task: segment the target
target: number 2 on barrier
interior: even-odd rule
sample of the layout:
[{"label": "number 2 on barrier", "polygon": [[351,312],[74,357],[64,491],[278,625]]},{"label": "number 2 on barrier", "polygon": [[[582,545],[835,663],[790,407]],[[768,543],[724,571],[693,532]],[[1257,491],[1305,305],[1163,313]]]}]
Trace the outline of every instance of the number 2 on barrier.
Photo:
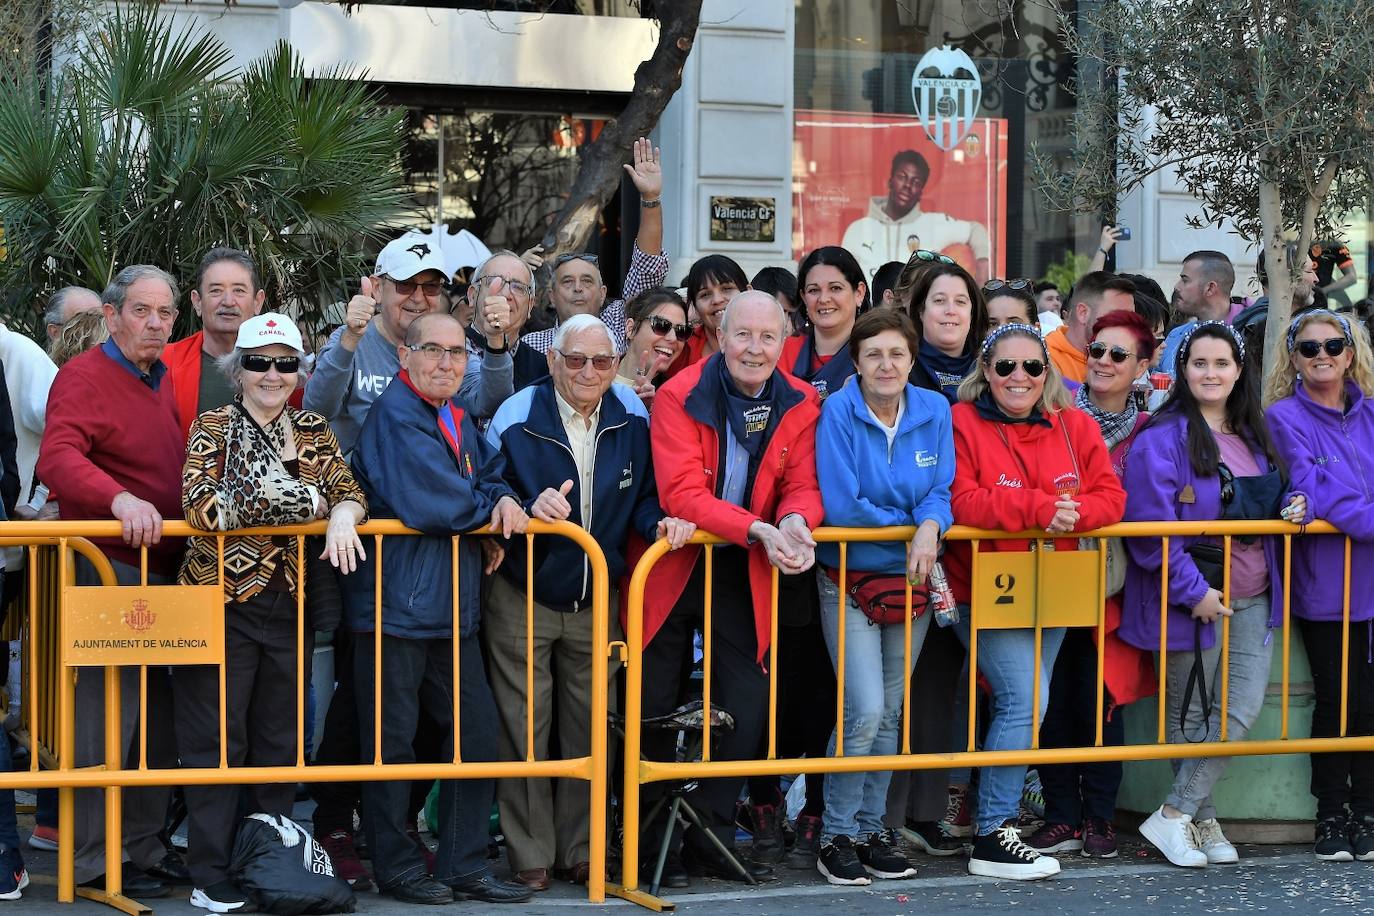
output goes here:
[{"label": "number 2 on barrier", "polygon": [[1042,627],[1097,626],[1102,602],[1099,553],[1095,551],[998,552],[986,551],[979,554],[973,590],[973,624],[980,629],[1033,628],[1038,615]]}]

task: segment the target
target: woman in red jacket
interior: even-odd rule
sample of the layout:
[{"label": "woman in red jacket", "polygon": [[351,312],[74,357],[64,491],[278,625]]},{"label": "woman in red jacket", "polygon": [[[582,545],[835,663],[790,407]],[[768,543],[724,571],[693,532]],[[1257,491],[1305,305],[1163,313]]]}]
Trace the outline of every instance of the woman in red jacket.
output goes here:
[{"label": "woman in red jacket", "polygon": [[[1064,537],[1052,541],[1055,550],[1076,550],[1078,532],[1120,521],[1126,500],[1096,422],[1069,406],[1069,396],[1034,326],[1008,323],[989,335],[980,349],[977,369],[959,386],[959,403],[953,409],[956,470],[951,506],[956,524],[1006,531],[1037,530]],[[1022,842],[1015,829],[1026,766],[984,767],[980,778],[973,850],[968,870],[973,874],[1024,880],[1047,877],[1060,871],[1058,862]],[[992,695],[992,714],[984,744],[985,750],[1026,749],[1031,744],[1033,713],[1034,631],[1030,629],[979,630],[977,666]],[[1038,716],[1043,717],[1054,661],[1065,634],[1063,627],[1042,630]],[[967,545],[958,545],[948,553],[948,572],[957,600],[969,603],[971,558]],[[1033,547],[1032,541],[984,541],[983,551],[1024,551]],[[964,613],[956,630],[966,646],[970,638],[970,614]]]}]

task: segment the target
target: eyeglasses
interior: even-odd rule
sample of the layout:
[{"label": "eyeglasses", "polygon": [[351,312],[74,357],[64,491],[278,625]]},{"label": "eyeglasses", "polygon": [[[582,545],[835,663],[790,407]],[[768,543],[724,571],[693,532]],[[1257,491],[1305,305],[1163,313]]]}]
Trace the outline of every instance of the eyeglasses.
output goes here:
[{"label": "eyeglasses", "polygon": [[615,364],[616,357],[609,355],[588,356],[583,354],[571,354],[561,350],[555,350],[570,369],[578,371],[584,368],[589,360],[596,371],[605,371],[611,369]]},{"label": "eyeglasses", "polygon": [[995,278],[988,281],[982,288],[984,293],[991,293],[1004,288],[1019,291],[1033,290],[1033,280],[1022,278],[1006,280]]},{"label": "eyeglasses", "polygon": [[499,278],[503,281],[504,287],[519,296],[524,297],[530,296],[532,292],[532,287],[524,282],[498,275],[491,275],[478,278],[474,281],[475,285],[480,285]]},{"label": "eyeglasses", "polygon": [[597,254],[577,252],[566,252],[556,257],[553,262],[553,267],[555,270],[568,262],[576,260],[581,260],[593,265],[598,265],[598,258]]},{"label": "eyeglasses", "polygon": [[398,293],[404,296],[412,295],[418,286],[426,297],[437,297],[442,291],[445,285],[443,281],[437,280],[420,282],[413,280],[399,280],[387,275],[387,279],[392,283]]},{"label": "eyeglasses", "polygon": [[1088,346],[1088,354],[1090,358],[1101,360],[1110,353],[1111,361],[1116,364],[1122,364],[1129,358],[1137,357],[1139,355],[1119,346],[1108,347],[1105,343],[1095,342]]},{"label": "eyeglasses", "polygon": [[274,366],[280,374],[295,374],[299,371],[300,358],[295,356],[285,356],[271,357],[259,354],[253,354],[245,353],[240,356],[240,366],[245,370],[257,373],[265,373]]},{"label": "eyeglasses", "polygon": [[435,343],[423,343],[425,344],[406,345],[407,350],[420,353],[427,361],[438,363],[446,353],[453,362],[458,362],[466,359],[467,354],[464,346],[446,348]]},{"label": "eyeglasses", "polygon": [[909,256],[908,264],[916,260],[927,262],[937,262],[953,266],[956,262],[951,258],[942,254],[926,249],[918,249]]},{"label": "eyeglasses", "polygon": [[1343,353],[1347,345],[1344,338],[1338,337],[1319,342],[1314,340],[1304,340],[1297,342],[1296,349],[1299,354],[1305,358],[1310,359],[1316,358],[1323,349],[1328,356],[1337,357]]},{"label": "eyeglasses", "polygon": [[675,324],[661,316],[656,315],[648,317],[648,323],[653,333],[658,336],[667,336],[671,331],[675,332],[676,340],[685,341],[692,335],[692,326],[685,324]]},{"label": "eyeglasses", "polygon": [[1045,372],[1046,366],[1044,360],[1036,359],[1015,360],[1008,358],[996,360],[993,364],[993,368],[998,377],[1005,378],[1011,376],[1019,365],[1030,378],[1038,378]]}]

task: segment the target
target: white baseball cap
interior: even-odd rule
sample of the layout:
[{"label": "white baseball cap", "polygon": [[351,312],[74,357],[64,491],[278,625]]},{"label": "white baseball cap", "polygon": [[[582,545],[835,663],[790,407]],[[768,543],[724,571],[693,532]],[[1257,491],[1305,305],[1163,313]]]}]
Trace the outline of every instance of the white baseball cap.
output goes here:
[{"label": "white baseball cap", "polygon": [[448,269],[443,251],[432,243],[432,236],[411,231],[388,243],[378,255],[375,267],[375,274],[388,276],[395,280],[408,280],[426,270],[436,270],[447,280],[451,279],[451,273]]},{"label": "white baseball cap", "polygon": [[283,344],[299,352],[304,351],[301,333],[294,322],[288,317],[282,314],[269,312],[260,314],[244,321],[240,326],[235,344],[238,349],[249,350],[274,344]]}]

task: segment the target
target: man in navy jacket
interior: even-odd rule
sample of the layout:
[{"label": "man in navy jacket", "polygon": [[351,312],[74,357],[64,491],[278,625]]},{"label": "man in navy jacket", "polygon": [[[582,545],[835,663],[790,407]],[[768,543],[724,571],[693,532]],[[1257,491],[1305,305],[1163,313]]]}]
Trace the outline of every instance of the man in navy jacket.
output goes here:
[{"label": "man in navy jacket", "polygon": [[[590,531],[606,556],[611,584],[627,572],[627,542],[632,533],[648,542],[665,535],[676,548],[696,529],[689,523],[662,516],[652,470],[648,415],[639,397],[627,386],[613,383],[617,370],[616,348],[609,328],[597,316],[572,316],[561,324],[547,353],[550,377],[518,392],[497,411],[487,432],[488,442],[505,456],[505,477],[530,515],[545,521],[566,519]],[[534,633],[527,639],[526,574],[531,561],[518,541],[494,582],[483,633],[491,665],[491,685],[502,721],[501,758],[526,758],[526,664],[534,654],[534,758],[547,759],[554,690],[557,694],[559,752],[565,760],[587,755],[591,741],[592,652],[605,650],[593,644],[591,569],[582,548],[567,538],[542,538],[534,546]],[[552,874],[585,884],[589,870],[590,787],[581,781],[563,780],[555,790],[548,780],[503,781],[498,788],[501,819],[515,880],[535,890],[547,889]],[[621,639],[618,619],[610,622],[610,640]]]},{"label": "man in navy jacket", "polygon": [[[374,606],[375,557],[363,563],[345,585],[347,625],[359,635],[382,629],[382,760],[387,763],[411,763],[420,706],[446,731],[444,760],[453,755],[453,639],[458,637],[461,760],[471,762],[496,760],[496,714],[476,637],[480,621],[481,548],[474,537],[459,542],[459,597],[453,599],[452,537],[488,524],[508,537],[525,529],[528,518],[502,477],[504,460],[482,440],[471,420],[453,403],[467,360],[462,326],[452,316],[432,312],[413,321],[398,352],[401,368],[396,380],[373,402],[352,454],[353,471],[368,496],[373,518],[395,518],[425,534],[388,538],[382,548],[382,608]],[[527,901],[529,890],[494,878],[486,862],[487,824],[495,787],[491,779],[443,780],[439,795],[440,833],[434,877],[427,876],[420,850],[408,836],[410,783],[402,781],[368,782],[363,785],[364,821],[379,889],[405,902],[435,904],[469,898],[495,903]],[[374,680],[378,662],[368,640],[360,640],[354,658],[363,763],[374,759]]]}]

